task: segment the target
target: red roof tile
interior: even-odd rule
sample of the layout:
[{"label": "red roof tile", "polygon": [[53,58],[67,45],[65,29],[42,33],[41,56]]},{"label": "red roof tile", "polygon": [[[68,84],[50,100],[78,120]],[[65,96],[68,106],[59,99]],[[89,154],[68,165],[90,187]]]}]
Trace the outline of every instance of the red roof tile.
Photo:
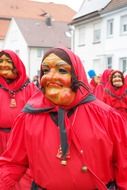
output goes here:
[{"label": "red roof tile", "polygon": [[11,20],[0,20],[0,40],[4,39],[5,37],[6,32],[7,32],[10,21]]},{"label": "red roof tile", "polygon": [[28,0],[0,0],[0,17],[13,17],[30,18],[39,18],[41,19],[45,16],[40,16],[44,14],[44,13],[48,13],[51,17],[57,21],[63,21],[70,22],[73,17],[76,13],[74,10],[67,6],[62,4],[48,3],[37,2]]}]

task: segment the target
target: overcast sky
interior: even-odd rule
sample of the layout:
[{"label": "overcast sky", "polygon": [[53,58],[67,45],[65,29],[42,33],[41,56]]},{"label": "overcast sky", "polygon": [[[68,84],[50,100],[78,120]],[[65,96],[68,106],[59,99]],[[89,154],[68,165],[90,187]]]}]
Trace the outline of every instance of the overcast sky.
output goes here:
[{"label": "overcast sky", "polygon": [[83,1],[84,0],[36,0],[34,1],[47,2],[52,2],[60,4],[66,4],[67,5],[76,11],[78,11]]}]

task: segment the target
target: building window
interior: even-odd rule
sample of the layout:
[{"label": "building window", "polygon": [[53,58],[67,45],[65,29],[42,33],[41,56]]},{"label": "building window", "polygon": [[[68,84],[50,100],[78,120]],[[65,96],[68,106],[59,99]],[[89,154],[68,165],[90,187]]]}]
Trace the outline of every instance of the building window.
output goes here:
[{"label": "building window", "polygon": [[125,58],[120,58],[120,60],[119,67],[122,72],[126,72],[127,70],[127,57],[123,57]]},{"label": "building window", "polygon": [[109,56],[105,59],[107,59],[107,68],[111,69],[112,67],[112,56]]},{"label": "building window", "polygon": [[38,58],[42,57],[42,48],[37,48],[37,57],[40,57]]},{"label": "building window", "polygon": [[84,46],[85,44],[85,28],[84,27],[80,27],[79,29],[79,33],[78,44],[80,46]]},{"label": "building window", "polygon": [[100,73],[100,72],[102,69],[101,59],[96,58],[98,59],[93,59],[93,64],[92,68],[97,72],[95,73]]},{"label": "building window", "polygon": [[93,38],[93,42],[96,43],[100,42],[101,38],[101,32],[100,23],[94,25]]},{"label": "building window", "polygon": [[121,34],[127,34],[127,15],[123,16],[121,18],[121,24],[120,22],[121,26]]},{"label": "building window", "polygon": [[113,19],[111,19],[107,21],[107,36],[110,37],[113,35]]}]

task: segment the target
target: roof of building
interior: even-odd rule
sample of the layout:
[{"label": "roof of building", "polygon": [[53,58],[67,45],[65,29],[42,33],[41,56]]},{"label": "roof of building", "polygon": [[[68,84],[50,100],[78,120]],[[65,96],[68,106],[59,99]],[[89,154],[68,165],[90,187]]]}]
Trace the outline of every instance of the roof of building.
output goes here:
[{"label": "roof of building", "polygon": [[[58,21],[70,22],[76,13],[75,11],[66,5],[62,4],[57,4],[50,2],[51,3],[37,2],[29,0],[0,0],[0,23],[2,23],[2,25],[0,27],[0,40],[3,40],[5,37],[9,24],[9,22],[12,17],[21,18],[28,18],[39,19],[44,20],[46,15],[50,15],[51,16],[53,20]],[[8,22],[7,20],[8,18]]]},{"label": "roof of building", "polygon": [[5,20],[0,20],[0,40],[4,39],[5,35],[6,31],[7,32],[10,21],[9,19],[3,19]]},{"label": "roof of building", "polygon": [[101,11],[101,15],[103,13],[105,13],[117,10],[122,8],[127,7],[127,0],[111,0],[111,2]]},{"label": "roof of building", "polygon": [[79,12],[74,16],[74,20],[75,19],[79,17],[84,16],[99,10],[103,9],[111,0],[92,0],[88,1],[90,0],[85,0],[81,7],[80,8]]},{"label": "roof of building", "polygon": [[29,47],[49,47],[64,46],[70,48],[71,43],[70,39],[71,40],[66,34],[67,31],[68,33],[68,26],[66,22],[52,21],[48,18],[44,21],[37,19],[28,19],[18,18],[14,18],[19,28],[27,43]]},{"label": "roof of building", "polygon": [[51,3],[38,2],[27,0],[0,0],[0,17],[4,17],[9,18],[13,17],[30,18],[34,18],[43,19],[46,13],[50,15],[54,20],[59,21],[64,21],[69,22],[73,17],[76,13],[75,11],[66,5],[62,4],[58,4],[50,2]]},{"label": "roof of building", "polygon": [[[79,11],[73,18],[70,24],[74,24],[79,22],[82,21],[87,20],[91,18],[94,18],[101,15],[102,14],[103,14],[117,10],[119,10],[119,9],[127,7],[127,0],[103,0],[103,1],[101,0],[90,0],[92,1],[85,0],[83,5]],[[94,5],[96,1],[96,6],[94,6]],[[100,4],[99,5],[99,1],[102,3]],[[93,7],[95,8],[92,8]]]}]

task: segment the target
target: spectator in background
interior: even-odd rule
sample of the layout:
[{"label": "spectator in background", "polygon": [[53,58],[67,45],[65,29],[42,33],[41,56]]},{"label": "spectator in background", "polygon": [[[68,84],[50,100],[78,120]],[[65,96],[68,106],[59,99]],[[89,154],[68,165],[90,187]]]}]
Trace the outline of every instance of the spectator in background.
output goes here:
[{"label": "spectator in background", "polygon": [[101,190],[112,189],[127,190],[127,138],[124,123],[120,115],[114,111],[111,107],[105,104],[94,97],[90,90],[84,68],[78,56],[74,54],[71,50],[64,48],[52,48],[44,56],[41,65],[40,83],[42,88],[42,91],[37,92],[28,102],[23,111],[16,120],[14,128],[8,143],[7,149],[0,159],[0,189],[5,190],[10,190],[21,177],[29,166],[34,180],[33,189],[56,190],[91,190],[96,189]]},{"label": "spectator in background", "polygon": [[[0,111],[0,154],[1,154],[5,151],[7,144],[13,125],[13,123],[16,117],[22,109],[28,100],[33,94],[37,89],[37,87],[31,82],[30,81],[26,74],[26,71],[23,63],[16,53],[10,50],[2,50],[4,51],[0,51],[0,100],[1,104]],[[27,174],[25,178],[24,176],[24,181],[22,178],[22,182],[18,183],[15,188],[17,190],[28,190],[28,188],[31,184],[31,180]],[[16,139],[15,144],[18,143]],[[12,149],[12,153],[13,155],[13,151]]]},{"label": "spectator in background", "polygon": [[125,80],[124,76],[122,72],[118,70],[114,70],[114,72],[113,70],[110,76],[110,80],[108,84],[105,88],[104,90],[103,101],[114,108],[121,114],[125,121],[127,121],[127,84],[125,84]]},{"label": "spectator in background", "polygon": [[124,74],[125,82],[127,85],[127,71],[126,71],[122,74]]},{"label": "spectator in background", "polygon": [[100,82],[97,86],[95,90],[95,93],[94,93],[96,97],[100,99],[101,100],[103,100],[103,97],[104,89],[109,81],[110,75],[113,70],[111,69],[105,69],[100,78]]},{"label": "spectator in background", "polygon": [[38,87],[39,87],[39,76],[37,75],[36,74],[33,78],[32,82]]},{"label": "spectator in background", "polygon": [[89,69],[88,74],[90,78],[91,79],[89,83],[91,88],[93,92],[94,93],[98,84],[100,83],[100,76],[97,76],[94,70],[90,70]]}]

